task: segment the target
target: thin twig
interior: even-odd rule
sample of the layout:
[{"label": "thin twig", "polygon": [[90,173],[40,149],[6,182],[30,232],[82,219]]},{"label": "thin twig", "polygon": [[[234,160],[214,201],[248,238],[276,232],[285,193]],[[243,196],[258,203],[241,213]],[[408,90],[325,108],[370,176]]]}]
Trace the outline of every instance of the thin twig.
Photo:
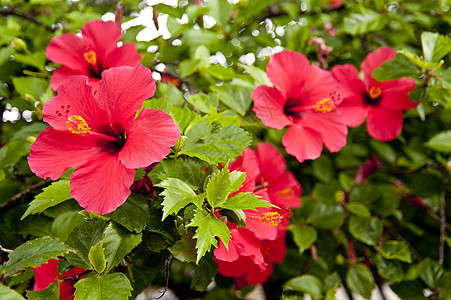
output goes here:
[{"label": "thin twig", "polygon": [[445,205],[445,191],[443,190],[440,196],[440,240],[439,253],[438,262],[439,264],[443,264],[444,260],[444,256],[445,238],[445,226],[446,222]]},{"label": "thin twig", "polygon": [[0,205],[0,209],[2,209],[5,207],[18,200],[22,197],[26,195],[34,190],[46,185],[52,181],[49,179],[47,179],[30,186],[26,189],[21,192],[18,193],[5,202],[1,204]]},{"label": "thin twig", "polygon": [[172,253],[171,255],[170,253],[165,262],[165,278],[166,280],[165,289],[161,294],[159,297],[155,297],[154,299],[159,299],[163,297],[168,289],[169,279],[169,270],[170,264],[172,260],[173,256]]},{"label": "thin twig", "polygon": [[178,73],[170,71],[170,70],[163,71],[159,71],[152,67],[149,67],[149,69],[153,72],[157,72],[161,74],[169,76],[175,78],[181,82],[182,83],[186,84],[187,88],[188,88],[188,92],[192,95],[196,94],[196,90],[194,86],[187,78],[181,77]]},{"label": "thin twig", "polygon": [[0,251],[2,251],[9,254],[10,253],[14,251],[9,249],[3,248],[0,244]]},{"label": "thin twig", "polygon": [[[425,209],[427,210],[425,210],[427,214],[435,220],[439,222],[441,222],[441,217],[433,212],[429,210]],[[444,224],[445,228],[451,231],[451,225],[445,221]]]},{"label": "thin twig", "polygon": [[0,15],[4,16],[13,15],[27,20],[35,24],[43,27],[47,30],[51,32],[55,32],[55,29],[37,20],[32,14],[28,13],[22,13],[17,11],[13,8],[9,6],[4,6],[6,7],[0,8]]},{"label": "thin twig", "polygon": [[421,261],[421,257],[414,247],[403,237],[394,229],[390,227],[387,227],[388,231],[394,235],[397,240],[403,241],[405,242],[409,249],[414,255],[417,261]]}]

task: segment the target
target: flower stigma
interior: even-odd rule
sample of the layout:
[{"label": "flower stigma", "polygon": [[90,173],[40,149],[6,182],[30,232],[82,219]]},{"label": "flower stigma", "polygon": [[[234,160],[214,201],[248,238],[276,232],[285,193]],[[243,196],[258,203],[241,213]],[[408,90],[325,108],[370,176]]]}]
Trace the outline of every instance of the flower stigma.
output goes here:
[{"label": "flower stigma", "polygon": [[378,87],[372,86],[369,91],[369,96],[373,99],[375,99],[379,97],[382,93],[380,88]]},{"label": "flower stigma", "polygon": [[316,101],[315,107],[315,111],[323,112],[324,113],[332,111],[332,110],[334,107],[334,102],[329,98],[324,98],[324,99],[317,102]]},{"label": "flower stigma", "polygon": [[95,65],[97,64],[97,60],[96,53],[92,50],[89,51],[84,53],[83,55],[85,60],[88,64]]},{"label": "flower stigma", "polygon": [[77,115],[71,115],[66,123],[66,125],[70,132],[84,136],[88,133],[90,133],[91,134],[90,130],[91,130],[87,123],[81,116]]}]

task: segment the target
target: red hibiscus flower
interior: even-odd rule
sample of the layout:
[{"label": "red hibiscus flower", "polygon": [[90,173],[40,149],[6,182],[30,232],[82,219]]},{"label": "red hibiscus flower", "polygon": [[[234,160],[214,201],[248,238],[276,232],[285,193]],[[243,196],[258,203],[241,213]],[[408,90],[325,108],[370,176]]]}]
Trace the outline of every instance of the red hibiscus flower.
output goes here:
[{"label": "red hibiscus flower", "polygon": [[267,66],[267,75],[276,88],[265,86],[258,86],[250,96],[255,100],[253,110],[266,126],[279,129],[289,126],[288,132],[284,136],[282,142],[287,152],[295,156],[299,162],[309,159],[315,159],[320,156],[324,144],[331,152],[337,152],[346,144],[347,128],[336,106],[341,102],[338,90],[338,84],[330,72],[321,69],[315,65],[311,65],[305,56],[297,52],[285,50],[272,56]]},{"label": "red hibiscus flower", "polygon": [[371,155],[370,160],[366,162],[359,166],[356,174],[354,178],[354,183],[360,184],[367,180],[367,179],[379,169],[381,165],[378,157],[374,155]]},{"label": "red hibiscus flower", "polygon": [[251,192],[283,208],[280,209],[272,208],[259,208],[255,210],[244,210],[246,218],[246,228],[238,227],[234,224],[229,222],[227,224],[231,230],[232,237],[228,245],[228,251],[221,240],[218,247],[213,252],[221,275],[234,278],[238,289],[245,287],[248,283],[255,284],[263,283],[271,275],[274,263],[282,262],[286,252],[285,240],[286,228],[289,223],[288,218],[290,214],[289,209],[284,206],[300,207],[300,199],[301,187],[292,173],[285,171],[286,165],[283,157],[273,145],[266,143],[260,143],[255,151],[247,148],[237,160],[230,164],[230,170],[246,172],[246,180],[238,192]]},{"label": "red hibiscus flower", "polygon": [[49,177],[55,181],[68,169],[75,168],[70,180],[71,194],[86,210],[102,214],[112,212],[125,201],[129,195],[135,172],[134,169],[148,166],[163,159],[170,152],[170,148],[180,136],[179,129],[170,116],[160,110],[145,109],[135,118],[137,112],[141,109],[143,102],[155,93],[155,83],[151,76],[150,70],[140,65],[133,67],[122,67],[112,68],[104,72],[99,83],[99,90],[94,94],[86,76],[75,76],[58,89],[58,95],[45,103],[43,110],[44,121],[52,125],[41,133],[32,147],[28,160],[31,170],[37,175],[43,178]]},{"label": "red hibiscus flower", "polygon": [[82,274],[85,270],[79,267],[75,267],[61,275],[58,271],[58,267],[59,259],[50,259],[47,263],[33,269],[35,273],[35,282],[33,290],[43,290],[47,288],[51,283],[58,281],[60,282],[59,287],[59,293],[60,291],[59,300],[70,300],[74,299],[74,295],[75,289],[74,285],[78,279],[78,275]]},{"label": "red hibiscus flower", "polygon": [[347,64],[333,67],[332,73],[342,86],[343,100],[340,106],[340,110],[348,126],[352,127],[356,127],[360,125],[367,119],[366,127],[369,134],[372,138],[382,141],[389,141],[394,139],[402,132],[403,120],[403,110],[408,110],[418,105],[408,98],[408,94],[416,84],[414,80],[410,78],[402,78],[395,80],[379,82],[372,77],[372,72],[387,61],[392,59],[396,56],[396,51],[387,47],[383,47],[367,55],[361,65],[365,77],[363,81],[359,78],[359,71],[354,66]]},{"label": "red hibiscus flower", "polygon": [[71,33],[67,33],[57,37],[52,38],[46,50],[46,55],[49,60],[62,64],[53,74],[51,80],[51,88],[56,91],[70,76],[77,75],[83,75],[88,76],[93,89],[96,90],[103,71],[112,67],[125,66],[133,66],[137,64],[141,61],[142,57],[137,51],[134,43],[125,42],[119,48],[117,45],[122,36],[120,30],[115,22],[104,22],[100,20],[95,20],[89,22],[84,25],[81,31],[81,38]]}]

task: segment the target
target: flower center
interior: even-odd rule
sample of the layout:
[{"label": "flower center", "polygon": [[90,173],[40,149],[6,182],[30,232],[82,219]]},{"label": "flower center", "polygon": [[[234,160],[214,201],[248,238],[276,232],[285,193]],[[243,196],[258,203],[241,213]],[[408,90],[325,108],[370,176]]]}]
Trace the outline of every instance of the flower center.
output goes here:
[{"label": "flower center", "polygon": [[96,65],[97,63],[97,58],[96,53],[92,50],[89,51],[84,53],[84,55],[83,55],[86,62],[91,65]]},{"label": "flower center", "polygon": [[334,102],[329,98],[324,98],[324,99],[317,102],[316,101],[315,107],[315,111],[324,113],[332,111],[332,110],[334,107]]},{"label": "flower center", "polygon": [[269,212],[265,213],[260,217],[259,218],[260,223],[270,226],[278,226],[282,220],[282,216],[277,212]]},{"label": "flower center", "polygon": [[372,86],[369,91],[369,96],[373,99],[375,99],[379,97],[382,93],[381,94],[381,89],[378,87],[376,87]]},{"label": "flower center", "polygon": [[70,132],[84,136],[88,133],[92,134],[91,133],[90,131],[91,129],[87,123],[81,116],[77,115],[71,115],[66,123],[66,125]]}]

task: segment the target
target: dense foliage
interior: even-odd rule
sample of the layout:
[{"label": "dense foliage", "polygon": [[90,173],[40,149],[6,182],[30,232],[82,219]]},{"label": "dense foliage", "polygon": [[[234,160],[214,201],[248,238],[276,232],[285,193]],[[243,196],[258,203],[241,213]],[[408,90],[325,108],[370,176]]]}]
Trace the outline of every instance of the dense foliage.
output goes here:
[{"label": "dense foliage", "polygon": [[[2,115],[0,161],[0,299],[130,299],[143,292],[149,285],[158,290],[170,289],[180,298],[230,299],[243,298],[261,283],[267,298],[297,299],[308,293],[314,299],[334,299],[337,287],[369,299],[373,290],[387,284],[402,299],[451,299],[451,202],[451,62],[451,1],[315,0],[181,0],[175,6],[134,1],[5,0],[0,8],[0,111]],[[58,106],[69,98],[85,104],[61,116]],[[401,102],[380,113],[379,105],[389,98]],[[104,18],[116,22],[94,23],[111,29],[100,30],[88,21]],[[73,137],[87,139],[81,147]],[[370,66],[381,52],[385,58]],[[104,131],[103,124],[109,124],[113,133]],[[357,102],[367,105],[359,108],[350,104]],[[107,134],[109,144],[100,142]]]}]

